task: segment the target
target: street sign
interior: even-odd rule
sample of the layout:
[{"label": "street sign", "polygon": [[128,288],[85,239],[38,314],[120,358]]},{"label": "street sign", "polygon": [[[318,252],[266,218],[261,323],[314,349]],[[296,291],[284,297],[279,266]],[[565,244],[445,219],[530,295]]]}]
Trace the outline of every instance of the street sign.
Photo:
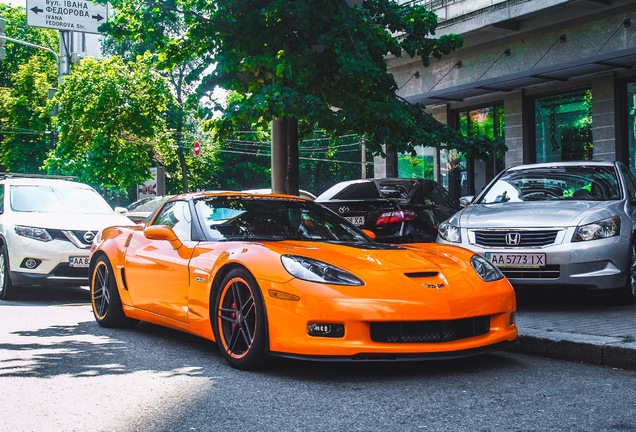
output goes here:
[{"label": "street sign", "polygon": [[108,6],[96,4],[92,2],[80,0],[26,0],[27,25],[37,27],[49,28],[64,31],[70,31],[99,34],[97,28],[107,20],[108,14]]},{"label": "street sign", "polygon": [[201,150],[201,148],[199,142],[195,142],[194,145],[194,155],[197,156],[200,154]]}]

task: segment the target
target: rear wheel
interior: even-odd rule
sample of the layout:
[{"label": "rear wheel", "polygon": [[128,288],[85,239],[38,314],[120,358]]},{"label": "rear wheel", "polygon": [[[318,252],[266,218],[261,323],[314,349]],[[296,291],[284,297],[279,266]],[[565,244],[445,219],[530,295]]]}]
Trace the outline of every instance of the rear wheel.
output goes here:
[{"label": "rear wheel", "polygon": [[214,308],[211,313],[215,338],[222,354],[231,366],[238,369],[251,370],[264,367],[268,364],[267,337],[265,311],[261,292],[255,279],[246,269],[236,268],[229,272],[223,280],[215,297]]},{"label": "rear wheel", "polygon": [[114,276],[114,274],[111,264],[105,256],[101,256],[96,262],[93,268],[90,281],[90,287],[92,308],[95,319],[100,326],[107,327],[125,327],[135,325],[138,321],[129,318],[125,316]]},{"label": "rear wheel", "polygon": [[630,246],[630,257],[629,262],[628,275],[625,287],[621,289],[619,294],[620,296],[619,300],[621,304],[630,305],[636,303],[636,243],[632,242]]},{"label": "rear wheel", "polygon": [[2,245],[0,248],[0,300],[13,300],[17,298],[19,293],[19,287],[14,286],[10,278],[9,270],[9,260],[8,253],[6,245]]}]

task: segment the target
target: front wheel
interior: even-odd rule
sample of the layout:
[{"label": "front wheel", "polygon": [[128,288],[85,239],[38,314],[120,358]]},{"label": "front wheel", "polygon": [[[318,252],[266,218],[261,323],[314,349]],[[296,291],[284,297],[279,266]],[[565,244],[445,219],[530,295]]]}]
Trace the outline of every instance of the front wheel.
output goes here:
[{"label": "front wheel", "polygon": [[621,288],[619,294],[619,300],[621,304],[627,305],[631,305],[636,303],[636,243],[632,243],[630,246],[630,254],[628,271],[628,275],[625,287]]},{"label": "front wheel", "polygon": [[103,327],[125,327],[135,325],[138,321],[129,318],[125,316],[114,276],[113,270],[109,261],[105,256],[101,256],[96,262],[92,270],[90,281],[90,288],[92,308],[94,316],[98,324]]},{"label": "front wheel", "polygon": [[6,245],[2,245],[0,248],[0,300],[13,300],[17,298],[19,293],[19,287],[14,286],[10,278],[9,270],[9,262],[8,251]]},{"label": "front wheel", "polygon": [[266,366],[268,362],[267,333],[265,311],[261,292],[255,279],[248,271],[242,268],[235,268],[225,276],[215,297],[214,308],[211,314],[215,338],[222,354],[230,365],[235,368],[245,370],[253,370]]}]

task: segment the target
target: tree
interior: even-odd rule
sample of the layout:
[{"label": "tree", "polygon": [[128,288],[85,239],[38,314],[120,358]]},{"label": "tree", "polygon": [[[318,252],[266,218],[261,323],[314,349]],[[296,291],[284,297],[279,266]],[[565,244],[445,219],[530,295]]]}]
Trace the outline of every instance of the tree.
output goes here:
[{"label": "tree", "polygon": [[[316,126],[335,136],[352,132],[366,137],[366,145],[375,154],[383,154],[385,146],[401,152],[410,152],[416,145],[439,146],[447,144],[473,155],[483,156],[490,150],[476,140],[468,141],[426,114],[421,106],[412,105],[396,96],[397,86],[385,63],[385,55],[420,57],[423,64],[428,65],[431,56],[440,58],[461,46],[461,39],[454,35],[431,38],[437,24],[436,16],[423,6],[400,5],[395,0],[296,0],[228,0],[214,1],[188,0],[111,0],[116,16],[106,29],[122,34],[152,35],[168,22],[183,19],[183,31],[161,47],[161,57],[168,65],[212,55],[216,67],[202,78],[198,96],[208,95],[218,86],[246,96],[238,102],[222,106],[211,103],[206,115],[222,136],[230,136],[237,128],[254,123],[266,124],[274,120],[275,129],[273,151],[287,154],[286,169],[278,170],[287,192],[298,193],[298,162],[299,120],[306,122],[311,130]],[[223,111],[220,119],[213,119],[211,114],[214,109]]]},{"label": "tree", "polygon": [[[163,26],[150,29],[142,28],[132,34],[121,33],[116,27],[105,25],[102,30],[108,33],[104,39],[102,49],[105,54],[118,55],[129,61],[133,61],[140,55],[149,56],[159,72],[166,77],[175,97],[173,103],[169,105],[167,120],[168,128],[174,132],[173,137],[175,144],[172,148],[175,152],[176,160],[180,173],[168,178],[170,180],[176,178],[181,179],[181,192],[187,192],[191,186],[189,179],[189,167],[195,161],[187,157],[186,147],[187,141],[183,138],[195,131],[196,127],[185,106],[185,101],[190,95],[195,93],[199,78],[211,62],[206,55],[167,65],[158,54],[173,37],[178,37],[184,30],[183,19],[176,15],[173,19],[164,21]],[[198,166],[205,157],[196,158]]]},{"label": "tree", "polygon": [[150,177],[150,168],[155,152],[155,145],[164,144],[169,139],[165,125],[164,114],[172,96],[164,79],[153,71],[142,56],[135,62],[124,63],[119,56],[100,61],[88,56],[76,64],[56,95],[56,100],[59,104],[58,124],[60,132],[59,143],[46,162],[46,167],[51,174],[75,175],[82,181],[118,191],[122,191],[143,182]]},{"label": "tree", "polygon": [[52,82],[57,80],[57,71],[54,64],[38,56],[32,56],[26,64],[19,66],[18,70],[12,77],[12,88],[0,89],[0,136],[2,145],[0,147],[0,163],[11,172],[31,173],[38,173],[50,149],[51,137],[50,132],[52,128],[48,92]]},{"label": "tree", "polygon": [[[46,47],[51,49],[57,52],[59,45],[59,36],[57,31],[53,30],[33,27],[26,24],[26,14],[24,8],[20,7],[12,7],[4,4],[0,4],[0,13],[6,21],[6,36],[15,39]],[[24,65],[34,56],[41,57],[43,65],[49,63],[56,66],[56,60],[52,54],[38,49],[9,41],[5,41],[6,54],[5,59],[0,62],[0,87],[13,87],[13,77],[18,71],[20,65]]]}]

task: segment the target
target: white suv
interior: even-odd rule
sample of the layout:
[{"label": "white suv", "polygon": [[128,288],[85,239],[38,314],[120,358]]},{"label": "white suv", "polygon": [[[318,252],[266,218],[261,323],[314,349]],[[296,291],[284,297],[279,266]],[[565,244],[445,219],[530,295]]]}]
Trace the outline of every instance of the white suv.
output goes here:
[{"label": "white suv", "polygon": [[74,181],[44,176],[30,176],[7,174],[0,178],[0,300],[9,300],[17,298],[20,286],[76,286],[88,284],[88,269],[89,249],[95,235],[103,228],[115,225],[135,225],[132,221],[113,209],[92,187]]}]

